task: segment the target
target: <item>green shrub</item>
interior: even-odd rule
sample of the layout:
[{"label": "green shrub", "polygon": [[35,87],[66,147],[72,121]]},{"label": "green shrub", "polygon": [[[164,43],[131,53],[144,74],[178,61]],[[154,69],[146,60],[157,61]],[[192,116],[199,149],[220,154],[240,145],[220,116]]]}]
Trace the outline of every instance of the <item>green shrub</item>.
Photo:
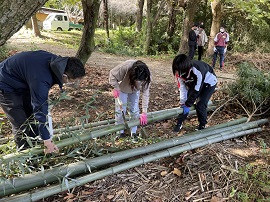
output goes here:
[{"label": "green shrub", "polygon": [[270,96],[270,75],[261,71],[257,69],[249,63],[245,62],[240,64],[237,70],[237,79],[233,82],[229,84],[226,90],[231,97],[236,97],[243,107],[245,107],[249,112],[253,112],[258,111],[261,113],[269,108]]}]

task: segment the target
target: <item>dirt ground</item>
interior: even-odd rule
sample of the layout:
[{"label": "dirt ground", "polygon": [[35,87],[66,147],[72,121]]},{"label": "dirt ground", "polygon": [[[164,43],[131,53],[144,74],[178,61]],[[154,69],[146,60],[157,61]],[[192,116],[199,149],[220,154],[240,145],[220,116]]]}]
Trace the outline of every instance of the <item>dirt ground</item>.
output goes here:
[{"label": "dirt ground", "polygon": [[[249,163],[256,165],[261,164],[266,165],[270,163],[269,150],[266,156],[262,154],[262,139],[269,149],[270,142],[269,133],[269,125],[265,124],[262,132],[213,144],[189,151],[176,156],[165,158],[97,180],[75,188],[70,193],[63,192],[47,198],[40,201],[86,201],[90,202],[129,201],[169,202],[190,201],[209,201],[213,202],[230,201],[242,201],[236,197],[232,197],[232,193],[242,190],[246,187],[240,180],[241,176],[234,175],[233,171]],[[132,58],[101,53],[97,50],[92,54],[87,63],[87,75],[83,78],[79,87],[75,90],[67,88],[69,95],[72,99],[60,101],[52,110],[53,122],[55,128],[63,126],[72,117],[87,117],[87,123],[99,120],[112,119],[114,115],[114,100],[111,94],[112,89],[108,82],[108,77],[110,69],[124,61]],[[138,58],[145,62],[150,68],[153,78],[151,86],[151,93],[148,111],[155,111],[177,107],[179,102],[178,97],[177,87],[171,72],[171,60],[159,58]],[[36,38],[27,38],[21,35],[13,37],[8,41],[8,45],[19,51],[24,50],[43,49],[64,56],[75,56],[75,50],[56,45],[49,45]],[[182,135],[186,132],[193,132],[198,123],[195,114],[187,120],[183,129],[178,135],[172,132],[175,119],[150,124],[144,128],[149,138],[168,138]],[[235,119],[239,118],[244,114],[238,114],[235,110],[228,107],[224,107],[213,114],[209,113],[208,127]],[[218,88],[233,80],[235,67],[233,62],[240,56],[232,56],[226,66],[226,71],[215,70],[219,81]],[[250,184],[249,194],[261,194],[267,199],[270,190],[260,190]],[[227,100],[218,91],[211,99],[218,107]],[[51,93],[51,97],[58,97],[58,92],[55,87]],[[79,124],[81,119],[74,118],[73,124]],[[136,148],[136,143],[130,145]],[[90,110],[85,106],[91,105]]]}]

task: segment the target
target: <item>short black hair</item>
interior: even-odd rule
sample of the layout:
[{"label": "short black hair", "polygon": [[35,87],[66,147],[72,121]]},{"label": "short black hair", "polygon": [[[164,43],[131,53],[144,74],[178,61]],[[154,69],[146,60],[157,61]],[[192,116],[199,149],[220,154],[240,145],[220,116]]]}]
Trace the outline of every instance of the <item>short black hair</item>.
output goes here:
[{"label": "short black hair", "polygon": [[199,23],[197,22],[193,24],[193,27],[198,27],[199,25]]},{"label": "short black hair", "polygon": [[186,56],[188,55],[182,54],[177,55],[175,58],[174,58],[172,66],[172,70],[174,75],[176,74],[176,71],[178,71],[179,75],[184,74],[188,72],[192,65],[190,57]]},{"label": "short black hair", "polygon": [[205,29],[205,26],[203,25],[198,26],[203,29]]},{"label": "short black hair", "polygon": [[65,69],[65,73],[67,73],[70,78],[74,79],[79,78],[85,76],[85,69],[83,64],[79,58],[75,57],[72,57],[68,58],[67,64]]}]

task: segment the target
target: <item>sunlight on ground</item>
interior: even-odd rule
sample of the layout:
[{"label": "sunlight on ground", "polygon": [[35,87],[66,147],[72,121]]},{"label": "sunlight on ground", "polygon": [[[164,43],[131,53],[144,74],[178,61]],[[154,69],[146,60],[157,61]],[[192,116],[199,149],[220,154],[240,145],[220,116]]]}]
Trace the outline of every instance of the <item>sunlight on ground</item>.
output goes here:
[{"label": "sunlight on ground", "polygon": [[232,153],[239,156],[244,157],[248,157],[256,155],[258,155],[258,149],[260,148],[251,147],[247,149],[241,149],[243,148],[239,149],[232,149],[230,150],[231,152]]}]

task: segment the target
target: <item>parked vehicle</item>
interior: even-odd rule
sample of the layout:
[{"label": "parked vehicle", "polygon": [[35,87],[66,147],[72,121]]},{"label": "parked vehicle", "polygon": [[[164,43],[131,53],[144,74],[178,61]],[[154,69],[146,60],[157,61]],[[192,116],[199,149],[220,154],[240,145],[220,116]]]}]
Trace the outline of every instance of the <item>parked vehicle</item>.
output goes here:
[{"label": "parked vehicle", "polygon": [[52,13],[47,16],[48,17],[44,20],[43,25],[43,29],[46,30],[55,30],[60,31],[67,30],[69,31],[73,29],[80,30],[84,29],[83,28],[83,25],[79,24],[75,24],[69,21],[66,13]]},{"label": "parked vehicle", "polygon": [[83,29],[83,25],[81,24],[77,24],[70,22],[69,23],[69,31],[74,29],[77,30],[82,30]]}]

